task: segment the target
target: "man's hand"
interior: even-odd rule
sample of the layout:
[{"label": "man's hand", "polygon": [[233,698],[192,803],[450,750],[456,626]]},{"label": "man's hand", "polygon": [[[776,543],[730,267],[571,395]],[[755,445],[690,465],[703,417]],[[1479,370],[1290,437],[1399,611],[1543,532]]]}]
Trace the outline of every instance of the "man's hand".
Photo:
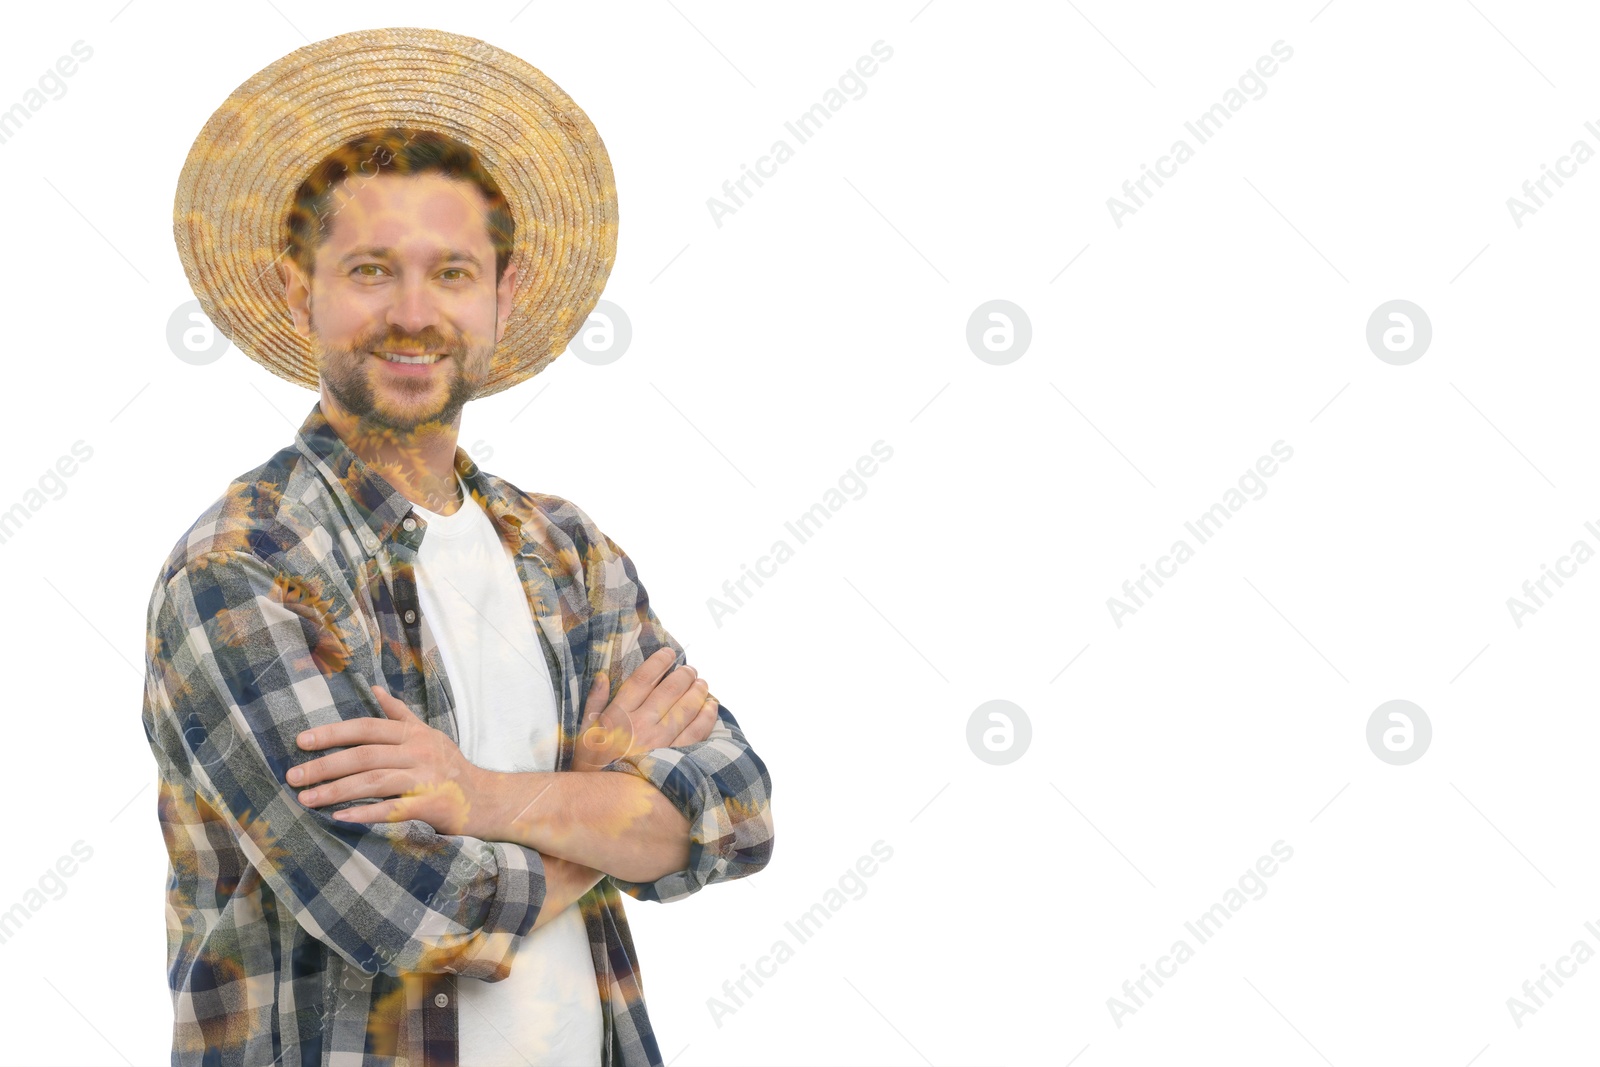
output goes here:
[{"label": "man's hand", "polygon": [[347,720],[305,731],[297,739],[304,750],[358,745],[311,761],[288,771],[290,785],[326,784],[299,793],[300,802],[316,807],[367,797],[398,798],[339,810],[333,817],[344,821],[370,823],[419,819],[430,824],[439,834],[477,836],[474,803],[483,772],[468,761],[446,734],[422,721],[401,701],[376,685],[371,687],[387,717],[384,721],[369,717]]},{"label": "man's hand", "polygon": [[718,701],[708,694],[708,685],[690,665],[666,673],[677,656],[671,646],[663,646],[636,668],[608,704],[609,680],[605,672],[598,672],[586,702],[571,769],[575,771],[596,771],[622,756],[661,747],[678,747],[707,739],[716,724]]}]

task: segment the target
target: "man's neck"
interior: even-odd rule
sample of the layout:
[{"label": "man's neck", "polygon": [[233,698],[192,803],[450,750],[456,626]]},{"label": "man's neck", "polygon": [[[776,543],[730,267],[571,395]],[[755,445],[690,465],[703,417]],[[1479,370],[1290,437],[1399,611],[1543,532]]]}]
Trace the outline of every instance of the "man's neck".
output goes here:
[{"label": "man's neck", "polygon": [[459,428],[459,418],[449,423],[427,423],[410,432],[368,426],[323,391],[320,408],[330,425],[348,448],[410,501],[441,515],[453,514],[462,503],[454,462]]}]

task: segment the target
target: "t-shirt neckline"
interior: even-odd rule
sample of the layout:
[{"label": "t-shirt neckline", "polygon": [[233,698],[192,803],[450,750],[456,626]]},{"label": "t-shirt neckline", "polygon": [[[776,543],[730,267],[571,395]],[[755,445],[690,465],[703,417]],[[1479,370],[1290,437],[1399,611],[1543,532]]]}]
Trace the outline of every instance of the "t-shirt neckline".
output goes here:
[{"label": "t-shirt neckline", "polygon": [[440,514],[413,502],[413,507],[422,514],[430,525],[438,524],[442,529],[455,529],[467,525],[472,516],[467,509],[478,507],[460,475],[456,471],[456,481],[461,490],[462,502],[455,512],[449,515]]}]

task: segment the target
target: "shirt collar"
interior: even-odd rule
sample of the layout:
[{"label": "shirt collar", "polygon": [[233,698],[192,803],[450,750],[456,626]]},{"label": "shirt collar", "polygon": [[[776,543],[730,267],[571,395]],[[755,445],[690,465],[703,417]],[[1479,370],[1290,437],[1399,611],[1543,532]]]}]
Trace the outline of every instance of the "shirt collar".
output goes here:
[{"label": "shirt collar", "polygon": [[[413,503],[362,459],[344,442],[322,411],[319,398],[296,433],[296,447],[316,465],[339,499],[358,538],[370,552],[394,538],[416,549],[426,520],[415,514],[415,530],[403,530],[402,523],[413,511]],[[495,478],[482,471],[463,448],[456,446],[454,465],[471,494],[493,519],[502,539],[514,553],[521,550],[523,541],[533,538],[538,525],[527,509],[502,492]]]}]

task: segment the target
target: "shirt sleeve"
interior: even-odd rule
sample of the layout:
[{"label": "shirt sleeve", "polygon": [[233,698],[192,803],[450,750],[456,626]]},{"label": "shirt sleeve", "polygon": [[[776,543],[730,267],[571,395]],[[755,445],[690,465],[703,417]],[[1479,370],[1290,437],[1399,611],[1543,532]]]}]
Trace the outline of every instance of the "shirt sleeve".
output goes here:
[{"label": "shirt sleeve", "polygon": [[[688,866],[645,884],[607,876],[618,889],[637,899],[668,902],[686,897],[713,883],[745,877],[762,869],[769,861],[775,841],[770,806],[771,776],[728,708],[719,701],[716,726],[705,740],[681,747],[663,747],[619,758],[603,770],[632,774],[653,784],[685,816],[690,828]],[[682,648],[657,618],[631,559],[578,509],[591,541],[584,554],[586,587],[595,613],[590,624],[598,642],[610,642],[611,663],[606,667],[614,690],[638,665],[665,644],[681,654]],[[579,692],[588,692],[596,665],[592,664]]]},{"label": "shirt sleeve", "polygon": [[363,625],[348,607],[308,582],[242,550],[201,554],[154,590],[149,610],[146,666],[147,732],[167,758],[162,760],[163,786],[191,789],[222,825],[201,835],[197,850],[220,847],[226,832],[277,899],[307,932],[366,973],[451,972],[492,982],[508,977],[515,948],[537,919],[546,892],[541,854],[517,844],[438,834],[422,819],[369,824],[334,821],[332,812],[367,800],[307,808],[285,779],[289,768],[341,749],[301,750],[295,739],[304,728],[365,716],[384,718],[363,659],[351,654],[352,637]]}]

